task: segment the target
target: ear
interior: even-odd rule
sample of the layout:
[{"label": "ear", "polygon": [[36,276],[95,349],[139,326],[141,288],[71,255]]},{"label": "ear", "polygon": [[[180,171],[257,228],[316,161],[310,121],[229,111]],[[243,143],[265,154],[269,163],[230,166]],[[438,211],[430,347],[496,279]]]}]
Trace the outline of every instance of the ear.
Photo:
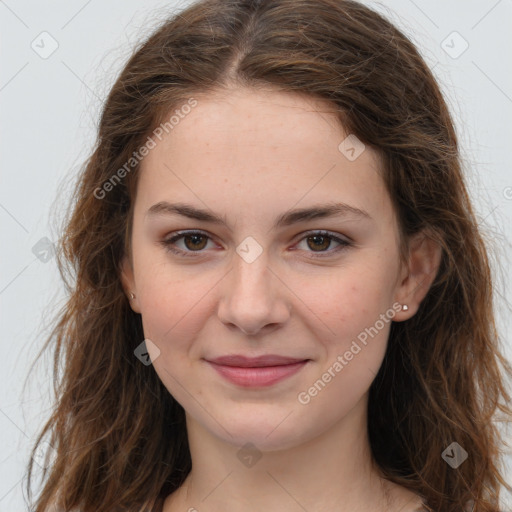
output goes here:
[{"label": "ear", "polygon": [[395,317],[395,321],[402,321],[411,318],[418,310],[421,302],[427,294],[429,289],[437,274],[441,260],[442,254],[442,247],[422,230],[411,238],[409,244],[409,252],[408,263],[402,270],[398,287],[395,294],[396,299],[401,305],[405,304],[409,307],[407,311],[400,311]]},{"label": "ear", "polygon": [[[132,310],[137,313],[140,313],[140,310],[138,302],[136,289],[133,269],[129,258],[125,254],[121,262],[121,280],[123,288],[128,298]],[[135,299],[130,299],[131,293],[135,295]]]}]

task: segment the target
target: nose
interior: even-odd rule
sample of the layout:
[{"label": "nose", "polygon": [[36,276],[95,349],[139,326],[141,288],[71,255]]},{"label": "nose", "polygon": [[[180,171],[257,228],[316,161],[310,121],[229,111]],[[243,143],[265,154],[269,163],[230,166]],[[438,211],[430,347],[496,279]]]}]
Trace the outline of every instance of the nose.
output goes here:
[{"label": "nose", "polygon": [[240,329],[245,335],[256,335],[263,330],[274,329],[288,321],[291,310],[291,305],[289,301],[290,292],[276,271],[268,266],[268,262],[265,251],[254,261],[250,263],[235,255],[233,267],[222,282],[221,293],[218,310],[218,317],[226,325]]}]

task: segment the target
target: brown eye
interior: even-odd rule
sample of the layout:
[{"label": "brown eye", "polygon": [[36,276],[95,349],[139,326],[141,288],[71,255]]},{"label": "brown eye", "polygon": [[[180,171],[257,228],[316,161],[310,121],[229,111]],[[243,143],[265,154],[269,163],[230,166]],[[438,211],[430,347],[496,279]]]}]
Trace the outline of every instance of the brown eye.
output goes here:
[{"label": "brown eye", "polygon": [[[323,231],[318,231],[306,233],[306,236],[299,242],[306,241],[306,252],[310,253],[310,257],[327,257],[352,246],[352,243],[339,237],[332,233]],[[330,250],[333,240],[339,246]]]},{"label": "brown eye", "polygon": [[[186,256],[191,256],[200,255],[210,239],[208,235],[201,232],[192,231],[188,232],[181,232],[161,242],[162,245],[169,251],[175,254]],[[178,248],[176,242],[181,240],[183,238],[183,246]]]},{"label": "brown eye", "polygon": [[185,245],[187,249],[194,250],[199,250],[203,249],[206,243],[201,243],[201,238],[205,241],[207,237],[201,234],[193,234],[189,235],[185,235],[182,237]]},{"label": "brown eye", "polygon": [[[323,235],[313,235],[308,237],[307,236],[308,246],[309,248],[323,250],[328,248],[330,246],[331,242],[331,238]],[[312,242],[311,244],[308,242]]]}]

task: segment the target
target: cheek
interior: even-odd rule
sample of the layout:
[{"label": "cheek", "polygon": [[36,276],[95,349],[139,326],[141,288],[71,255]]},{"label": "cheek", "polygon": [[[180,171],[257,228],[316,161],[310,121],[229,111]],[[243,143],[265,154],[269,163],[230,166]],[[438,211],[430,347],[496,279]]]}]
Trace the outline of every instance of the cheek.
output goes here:
[{"label": "cheek", "polygon": [[154,247],[147,240],[143,239],[138,247],[138,252],[135,253],[135,274],[136,278],[138,302],[141,312],[145,336],[166,345],[169,339],[183,340],[183,336],[176,335],[189,321],[189,317],[195,315],[195,307],[201,300],[203,286],[198,280],[192,276],[190,270],[182,270],[178,266],[170,264],[170,257],[164,248]]},{"label": "cheek", "polygon": [[[168,281],[160,280],[147,280],[143,293],[140,298],[144,336],[152,341],[158,348],[158,357],[152,359],[152,363],[159,378],[170,394],[180,403],[187,406],[187,410],[194,410],[196,401],[190,399],[191,395],[201,402],[203,388],[199,379],[195,378],[196,367],[192,362],[200,356],[194,343],[197,339],[204,323],[201,298],[205,295],[199,292],[183,293],[182,287],[190,284],[176,280]],[[201,414],[198,409],[195,414]]]},{"label": "cheek", "polygon": [[172,373],[180,374],[190,365],[190,361],[199,359],[204,355],[199,344],[195,343],[201,336],[201,332],[213,314],[211,294],[215,292],[216,276],[194,273],[192,266],[186,269],[179,269],[164,262],[140,265],[140,283],[138,297],[141,312],[144,335],[156,344],[160,351],[160,358],[155,364],[156,368],[163,367]]},{"label": "cheek", "polygon": [[200,302],[202,294],[198,293],[182,293],[180,282],[173,282],[172,286],[166,286],[164,281],[151,285],[147,285],[140,297],[140,303],[144,332],[145,336],[155,341],[161,350],[170,351],[182,350],[187,346],[188,342],[201,327],[201,323],[197,318],[200,311]]},{"label": "cheek", "polygon": [[[362,263],[361,267],[346,269],[338,274],[331,275],[319,292],[317,288],[314,302],[310,301],[311,309],[322,312],[321,318],[328,327],[332,340],[343,348],[348,339],[354,339],[362,332],[374,325],[377,320],[391,308],[392,292],[390,277],[391,271],[387,275],[381,266],[373,272],[370,266]],[[379,322],[378,330],[385,330]],[[389,321],[385,324],[389,329]],[[394,311],[387,315],[393,315]],[[313,294],[309,294],[310,299]]]},{"label": "cheek", "polygon": [[316,369],[303,384],[296,399],[304,407],[305,421],[310,423],[310,428],[316,428],[312,418],[322,417],[322,422],[327,424],[337,421],[349,413],[366,395],[382,364],[386,351],[390,328],[394,312],[391,308],[381,307],[378,301],[367,303],[365,308],[348,300],[340,303],[345,309],[332,329],[336,335],[323,338],[325,352]]},{"label": "cheek", "polygon": [[318,311],[322,311],[322,319],[329,328],[321,338],[325,350],[316,379],[309,383],[312,398],[323,396],[318,402],[329,400],[345,405],[353,404],[368,390],[380,367],[385,355],[391,324],[396,312],[391,306],[392,294],[390,272],[386,274],[381,265],[365,264],[338,274],[337,279],[331,279],[321,294],[316,294]]}]

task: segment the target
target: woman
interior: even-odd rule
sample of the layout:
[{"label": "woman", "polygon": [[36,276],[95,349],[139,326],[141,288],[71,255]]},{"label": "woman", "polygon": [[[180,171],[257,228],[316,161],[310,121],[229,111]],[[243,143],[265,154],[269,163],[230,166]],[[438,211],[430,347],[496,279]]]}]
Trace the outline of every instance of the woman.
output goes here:
[{"label": "woman", "polygon": [[59,264],[64,277],[66,262],[75,273],[68,304],[46,345],[56,342],[55,361],[65,361],[56,409],[37,441],[50,432],[55,460],[34,510],[118,511],[123,510],[193,511],[254,510],[498,512],[500,486],[505,484],[499,468],[500,438],[492,419],[497,411],[511,417],[504,375],[512,370],[500,351],[493,318],[492,281],[485,248],[464,182],[452,120],[434,77],[410,41],[379,14],[356,2],[340,0],[206,1],[197,2],[163,24],[132,56],[114,85],[103,110],[96,147],[81,176],[62,240]]}]

